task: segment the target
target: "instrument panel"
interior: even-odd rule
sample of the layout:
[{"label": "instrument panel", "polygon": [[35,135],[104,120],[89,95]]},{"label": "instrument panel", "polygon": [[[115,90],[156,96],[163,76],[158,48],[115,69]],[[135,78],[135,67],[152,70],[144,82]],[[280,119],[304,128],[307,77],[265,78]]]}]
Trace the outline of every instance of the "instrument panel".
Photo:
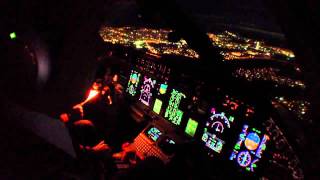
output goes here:
[{"label": "instrument panel", "polygon": [[[137,149],[141,149],[141,139],[148,139],[148,144],[154,148],[156,143],[164,133],[161,124],[167,124],[166,129],[174,129],[174,132],[167,136],[173,139],[183,139],[178,142],[189,141],[195,141],[199,143],[202,151],[206,153],[208,157],[213,160],[218,159],[228,160],[232,164],[245,171],[253,173],[259,166],[259,161],[262,161],[270,138],[263,130],[261,120],[257,121],[259,115],[256,111],[256,107],[236,97],[224,93],[220,87],[212,86],[207,83],[193,77],[186,72],[179,70],[177,74],[171,66],[161,59],[146,55],[133,59],[128,79],[126,90],[128,97],[135,102],[135,109],[140,109],[141,113],[147,116],[151,117],[151,123],[157,122],[158,125],[154,125],[146,128],[139,134],[135,141],[140,142]],[[162,155],[156,155],[166,162],[171,158]],[[160,147],[156,147],[157,151],[162,152]]]},{"label": "instrument panel", "polygon": [[[289,161],[282,161],[287,158],[276,148],[278,143],[273,133],[274,129],[268,127],[271,115],[269,106],[261,102],[262,100],[246,92],[247,96],[243,95],[243,92],[236,92],[240,89],[229,90],[230,86],[216,83],[212,77],[201,78],[204,73],[197,77],[196,65],[188,64],[185,59],[182,60],[176,57],[156,57],[143,53],[129,56],[131,66],[126,75],[122,75],[125,89],[126,97],[129,101],[132,110],[131,115],[138,123],[149,124],[139,134],[134,141],[137,151],[146,156],[155,156],[161,158],[165,163],[169,163],[176,153],[172,146],[188,143],[192,143],[197,148],[196,152],[204,156],[215,169],[217,165],[225,168],[227,172],[230,168],[235,173],[245,177],[272,177],[272,172],[280,167],[290,165]],[[290,171],[297,174],[296,177],[303,177],[302,168],[298,165],[290,170],[278,172],[284,177],[293,176]]]}]

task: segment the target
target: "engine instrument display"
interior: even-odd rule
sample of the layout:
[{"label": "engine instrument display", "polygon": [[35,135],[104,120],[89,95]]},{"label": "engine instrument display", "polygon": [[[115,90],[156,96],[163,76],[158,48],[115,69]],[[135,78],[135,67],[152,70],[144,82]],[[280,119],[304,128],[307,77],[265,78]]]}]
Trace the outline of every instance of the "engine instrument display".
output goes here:
[{"label": "engine instrument display", "polygon": [[233,116],[228,116],[223,112],[217,112],[216,108],[213,107],[211,110],[211,115],[208,119],[205,125],[204,132],[202,136],[202,140],[205,144],[205,146],[214,151],[217,153],[221,153],[223,146],[226,143],[223,139],[223,135],[226,130],[231,128],[231,124],[235,121]]}]

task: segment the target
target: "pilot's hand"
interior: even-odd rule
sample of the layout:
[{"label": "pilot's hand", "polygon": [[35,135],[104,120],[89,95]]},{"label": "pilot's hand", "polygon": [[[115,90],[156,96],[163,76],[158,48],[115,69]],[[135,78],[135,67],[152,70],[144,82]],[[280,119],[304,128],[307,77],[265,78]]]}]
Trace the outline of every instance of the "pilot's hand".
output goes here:
[{"label": "pilot's hand", "polygon": [[79,111],[81,115],[82,118],[84,115],[83,106],[81,102],[80,104],[76,104],[78,105],[73,106],[73,109],[78,110],[79,110]]},{"label": "pilot's hand", "polygon": [[127,153],[124,155],[128,156],[130,154],[135,153],[136,156],[141,160],[145,159],[145,156],[137,151],[136,151],[135,147],[133,143],[125,142],[127,143],[122,144],[122,150]]},{"label": "pilot's hand", "polygon": [[106,144],[105,143],[103,139],[102,141],[90,149],[92,150],[92,151],[97,153],[102,152],[108,151],[112,149]]},{"label": "pilot's hand", "polygon": [[115,92],[118,94],[122,94],[123,92],[123,86],[121,84],[117,83],[115,86]]},{"label": "pilot's hand", "polygon": [[81,102],[80,104],[78,104],[74,106],[73,105],[73,109],[83,109]]},{"label": "pilot's hand", "polygon": [[129,153],[135,153],[135,149],[133,145],[128,142],[124,143],[122,145],[122,151],[117,153],[115,153],[113,154],[113,158],[118,159],[122,161],[124,161],[127,157]]},{"label": "pilot's hand", "polygon": [[114,153],[113,156],[113,158],[123,161],[128,160],[129,162],[129,163],[133,165],[137,163],[137,157],[141,160],[143,160],[145,158],[137,152],[133,144],[128,142],[127,142],[123,144],[122,145],[122,151],[118,153]]},{"label": "pilot's hand", "polygon": [[123,143],[121,147],[124,152],[135,152],[135,148],[133,144],[128,142],[124,142],[126,143]]}]

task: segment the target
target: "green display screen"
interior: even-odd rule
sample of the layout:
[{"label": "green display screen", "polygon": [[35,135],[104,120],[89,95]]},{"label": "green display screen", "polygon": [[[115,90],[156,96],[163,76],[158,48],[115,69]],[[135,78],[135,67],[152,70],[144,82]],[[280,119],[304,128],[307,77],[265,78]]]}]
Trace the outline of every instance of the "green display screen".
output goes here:
[{"label": "green display screen", "polygon": [[162,106],[162,101],[158,99],[156,99],[154,104],[153,111],[158,114],[160,114],[160,113]]},{"label": "green display screen", "polygon": [[179,109],[179,107],[180,103],[183,98],[186,98],[186,95],[174,89],[173,89],[171,93],[171,96],[169,100],[169,104],[166,110],[164,117],[166,118],[172,123],[176,125],[180,125],[183,115],[184,112]]},{"label": "green display screen", "polygon": [[15,40],[17,36],[15,32],[11,32],[9,36],[11,37],[9,38],[13,40],[14,38]]},{"label": "green display screen", "polygon": [[190,118],[189,118],[185,131],[185,133],[191,136],[192,137],[195,135],[198,124],[198,122]]}]

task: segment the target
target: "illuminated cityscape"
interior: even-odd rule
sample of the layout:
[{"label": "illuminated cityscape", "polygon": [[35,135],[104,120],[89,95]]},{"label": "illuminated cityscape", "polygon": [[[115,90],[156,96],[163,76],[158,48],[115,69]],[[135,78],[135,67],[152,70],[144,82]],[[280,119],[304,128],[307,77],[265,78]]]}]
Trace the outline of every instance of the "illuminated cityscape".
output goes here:
[{"label": "illuminated cityscape", "polygon": [[280,58],[284,60],[292,60],[295,56],[293,52],[287,49],[266,45],[266,42],[251,39],[226,31],[220,34],[207,33],[209,37],[212,41],[213,45],[222,48],[221,54],[223,55],[225,60],[251,60],[255,59],[274,60]]},{"label": "illuminated cityscape", "polygon": [[278,103],[286,107],[286,109],[287,109],[292,112],[297,116],[299,120],[308,121],[310,121],[309,114],[311,104],[307,101],[302,99],[292,98],[279,97],[275,97],[275,98],[273,101],[273,105],[276,106],[277,106],[277,102]]},{"label": "illuminated cityscape", "polygon": [[192,58],[199,58],[199,55],[193,50],[189,48],[185,40],[181,40],[175,43],[167,41],[168,35],[172,30],[158,29],[139,28],[127,27],[122,27],[118,28],[110,27],[103,27],[100,31],[100,35],[105,42],[127,46],[133,46],[138,49],[147,49],[151,53],[158,55],[166,54],[169,55],[178,55],[187,57]]},{"label": "illuminated cityscape", "polygon": [[[163,29],[140,28],[128,27],[108,27],[106,26],[101,28],[100,35],[105,42],[127,46],[132,46],[138,49],[145,49],[149,52],[158,55],[162,55],[162,54],[183,56],[191,58],[198,59],[199,55],[193,50],[189,48],[187,42],[182,39],[176,43],[168,41],[168,34],[173,30]],[[292,51],[283,48],[266,45],[265,42],[242,37],[239,35],[226,31],[220,34],[208,33],[208,37],[212,40],[213,45],[221,49],[221,53],[225,60],[251,60],[256,59],[273,60],[277,59],[286,60],[291,60],[295,58],[295,56]]]},{"label": "illuminated cityscape", "polygon": [[240,78],[243,78],[249,81],[259,80],[270,81],[274,83],[275,83],[276,86],[288,86],[294,88],[299,88],[303,89],[305,88],[305,84],[302,81],[298,80],[294,80],[286,76],[282,76],[278,74],[279,69],[269,67],[267,68],[255,68],[251,69],[241,68],[236,69],[234,73],[233,72],[233,76]]},{"label": "illuminated cityscape", "polygon": [[300,164],[301,163],[299,159],[295,154],[295,152],[282,131],[274,121],[271,117],[270,119],[265,122],[264,124],[269,135],[275,143],[275,147],[273,151],[272,159],[269,162],[274,166],[279,167],[284,170],[287,170],[291,172],[292,179],[304,179],[304,176],[303,171]]}]

